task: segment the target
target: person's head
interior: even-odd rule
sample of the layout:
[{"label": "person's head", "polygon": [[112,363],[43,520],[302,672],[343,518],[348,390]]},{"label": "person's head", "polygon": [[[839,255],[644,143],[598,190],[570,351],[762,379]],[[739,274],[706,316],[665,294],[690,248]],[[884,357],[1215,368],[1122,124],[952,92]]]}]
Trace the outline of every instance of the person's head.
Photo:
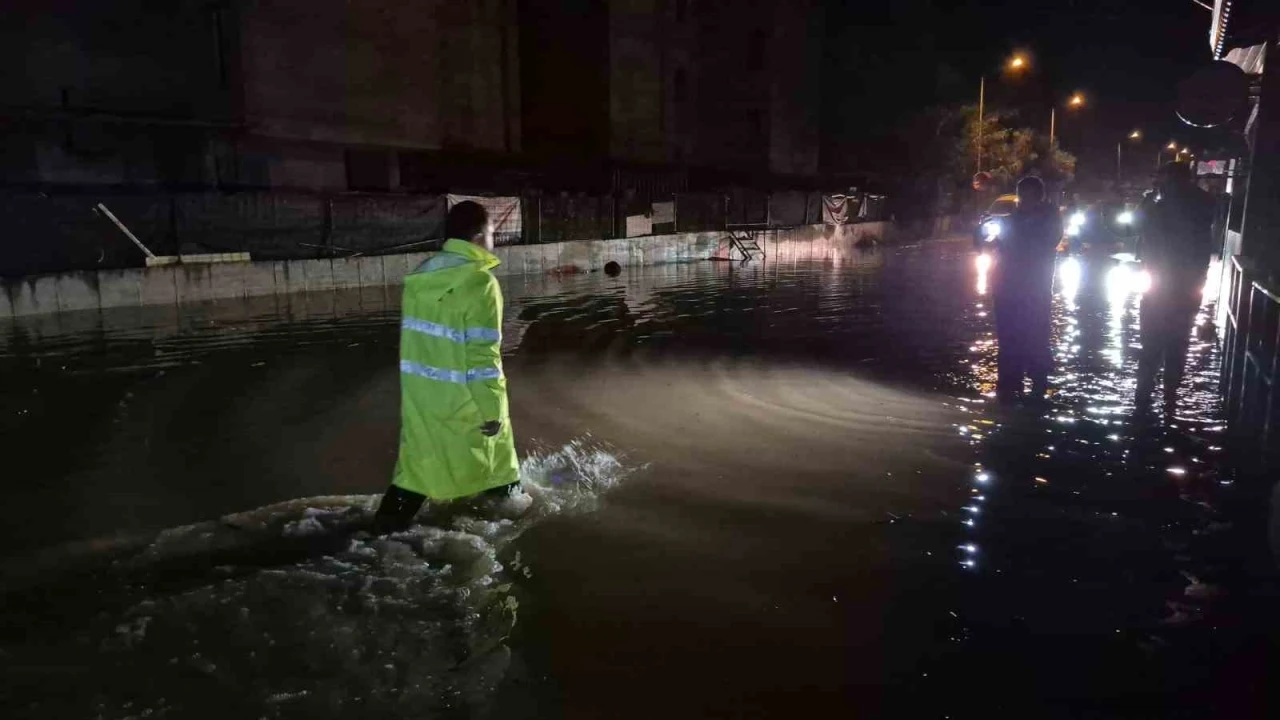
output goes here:
[{"label": "person's head", "polygon": [[1045,199],[1046,193],[1043,182],[1040,178],[1033,176],[1028,176],[1023,178],[1017,183],[1016,190],[1020,205],[1028,205],[1040,203]]},{"label": "person's head", "polygon": [[1190,163],[1181,161],[1174,161],[1162,165],[1157,173],[1156,188],[1166,190],[1172,187],[1178,187],[1190,184],[1192,176]]},{"label": "person's head", "polygon": [[492,228],[487,212],[483,206],[473,201],[465,201],[455,204],[448,212],[445,224],[445,238],[466,240],[490,250],[493,250],[493,235]]}]

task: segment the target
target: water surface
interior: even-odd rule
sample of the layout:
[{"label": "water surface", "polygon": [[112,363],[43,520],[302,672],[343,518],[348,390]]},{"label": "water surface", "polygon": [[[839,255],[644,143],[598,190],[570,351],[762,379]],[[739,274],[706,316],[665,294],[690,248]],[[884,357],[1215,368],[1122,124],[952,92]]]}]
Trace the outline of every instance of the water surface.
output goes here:
[{"label": "water surface", "polygon": [[[18,707],[47,710],[64,681],[85,689],[68,707],[122,718],[145,710],[185,718],[232,692],[241,710],[266,717],[461,716],[544,717],[791,717],[816,710],[863,716],[962,716],[1014,711],[1043,716],[1254,716],[1266,700],[1274,630],[1263,609],[1273,586],[1264,546],[1227,470],[1216,385],[1217,351],[1206,307],[1181,406],[1171,424],[1132,418],[1138,297],[1107,263],[1080,264],[1060,277],[1055,309],[1056,394],[1047,408],[997,408],[992,401],[995,343],[985,282],[965,243],[938,242],[883,251],[784,252],[753,264],[705,263],[633,269],[620,277],[508,278],[504,351],[520,451],[543,459],[525,467],[537,513],[527,518],[429,521],[392,543],[362,537],[306,560],[255,561],[242,527],[267,537],[320,535],[366,513],[395,463],[397,298],[376,291],[272,298],[203,307],[35,318],[0,330],[6,492],[15,511],[1,532],[23,612],[44,579],[105,556],[134,569],[174,557],[200,568],[218,546],[250,548],[166,587],[165,573],[129,571],[87,584],[112,602],[70,604],[74,620],[41,616],[47,648],[38,653],[11,618],[4,657],[40,660],[26,671]],[[278,502],[242,525],[216,518]],[[122,683],[118,671],[172,682]],[[212,520],[195,531],[162,530]]]}]

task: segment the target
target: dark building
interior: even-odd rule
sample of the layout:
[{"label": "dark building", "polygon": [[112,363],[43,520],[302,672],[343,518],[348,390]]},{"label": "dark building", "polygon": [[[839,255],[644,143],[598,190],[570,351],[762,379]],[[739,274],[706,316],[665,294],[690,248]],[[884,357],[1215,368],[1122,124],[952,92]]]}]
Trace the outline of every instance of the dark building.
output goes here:
[{"label": "dark building", "polygon": [[693,166],[754,176],[814,174],[817,164],[822,8],[821,0],[718,0],[441,0],[403,1],[277,0],[15,0],[0,28],[0,55],[12,71],[2,78],[0,179],[11,185],[303,188],[311,190],[439,189],[467,167],[465,185],[484,190],[485,175],[474,168],[521,168],[522,178],[549,165],[607,170],[621,167],[666,171]]}]

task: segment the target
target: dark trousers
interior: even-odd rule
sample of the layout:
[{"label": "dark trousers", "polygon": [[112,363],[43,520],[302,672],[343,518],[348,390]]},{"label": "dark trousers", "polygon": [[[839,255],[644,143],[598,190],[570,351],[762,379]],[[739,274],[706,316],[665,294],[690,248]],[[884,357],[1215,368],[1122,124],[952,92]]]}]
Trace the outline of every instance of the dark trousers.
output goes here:
[{"label": "dark trousers", "polygon": [[1147,406],[1155,389],[1156,376],[1163,368],[1163,390],[1165,406],[1172,406],[1176,401],[1178,389],[1185,375],[1185,367],[1194,321],[1200,305],[1200,289],[1198,279],[1191,276],[1172,283],[1167,280],[1142,298],[1140,310],[1140,332],[1142,347],[1139,357],[1137,397],[1136,401],[1139,407]]},{"label": "dark trousers", "polygon": [[1030,377],[1034,394],[1042,397],[1048,388],[1048,376],[1052,369],[1051,332],[1051,297],[1026,296],[1019,294],[1005,294],[995,296],[995,320],[997,340],[997,393],[1001,399],[1011,399],[1022,395],[1025,378]]},{"label": "dark trousers", "polygon": [[[427,499],[424,495],[391,484],[384,495],[375,514],[374,523],[374,532],[381,533],[402,531],[408,528]],[[501,498],[511,494],[520,488],[517,482],[487,490],[474,497],[478,499]],[[468,505],[464,502],[460,505]]]}]

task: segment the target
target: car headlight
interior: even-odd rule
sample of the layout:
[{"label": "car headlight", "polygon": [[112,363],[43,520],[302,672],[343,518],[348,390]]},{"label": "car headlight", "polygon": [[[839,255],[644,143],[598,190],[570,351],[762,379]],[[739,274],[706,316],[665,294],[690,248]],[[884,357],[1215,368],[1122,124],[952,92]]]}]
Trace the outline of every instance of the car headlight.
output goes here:
[{"label": "car headlight", "polygon": [[1085,212],[1081,211],[1077,211],[1070,216],[1069,220],[1069,224],[1079,227],[1085,225],[1087,218]]},{"label": "car headlight", "polygon": [[990,242],[999,236],[1002,231],[1002,223],[997,220],[988,220],[982,224],[982,230],[986,241]]},{"label": "car headlight", "polygon": [[1068,225],[1065,229],[1066,236],[1071,237],[1077,237],[1080,233],[1080,226],[1074,223]]},{"label": "car headlight", "polygon": [[1118,224],[1127,225],[1134,223],[1134,214],[1130,211],[1122,211],[1117,215],[1116,220]]}]

